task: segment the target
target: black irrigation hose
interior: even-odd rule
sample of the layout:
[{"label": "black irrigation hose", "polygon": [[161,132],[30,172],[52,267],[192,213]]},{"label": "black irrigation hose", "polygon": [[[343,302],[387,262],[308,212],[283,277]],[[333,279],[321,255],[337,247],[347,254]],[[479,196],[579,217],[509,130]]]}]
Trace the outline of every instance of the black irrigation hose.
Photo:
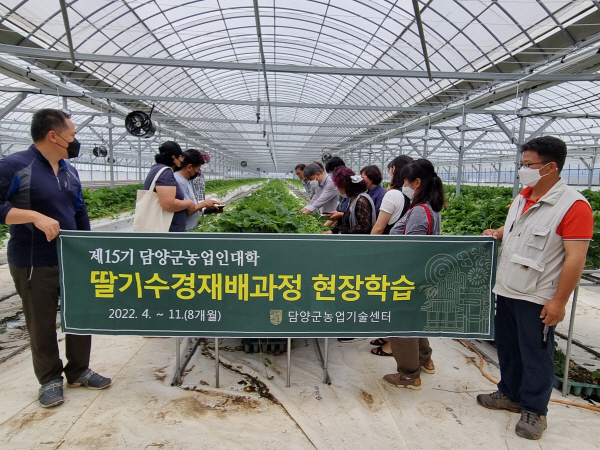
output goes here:
[{"label": "black irrigation hose", "polygon": [[14,296],[18,294],[17,293],[16,291],[10,294],[5,295],[1,297],[0,296],[0,301],[2,301]]},{"label": "black irrigation hose", "polygon": [[[600,358],[600,352],[597,351],[583,344],[577,340],[572,340],[572,344],[573,344],[583,349],[597,357]],[[555,331],[554,334],[566,340],[568,339],[568,336],[564,334],[557,331]]]}]

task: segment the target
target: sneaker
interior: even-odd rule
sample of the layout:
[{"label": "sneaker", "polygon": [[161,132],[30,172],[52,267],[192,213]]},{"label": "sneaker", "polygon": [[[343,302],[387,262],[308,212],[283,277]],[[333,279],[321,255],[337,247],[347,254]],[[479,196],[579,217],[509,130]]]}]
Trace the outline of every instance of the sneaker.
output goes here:
[{"label": "sneaker", "polygon": [[434,374],[435,372],[435,368],[434,364],[432,360],[429,360],[427,363],[423,364],[421,364],[421,367],[422,371],[428,374]]},{"label": "sneaker", "polygon": [[516,425],[515,431],[518,436],[528,439],[536,440],[541,438],[544,430],[547,428],[547,420],[545,416],[532,412],[526,410],[522,410],[520,419]]},{"label": "sneaker", "polygon": [[346,343],[353,342],[359,340],[356,338],[338,338],[337,341],[342,343]]},{"label": "sneaker", "polygon": [[404,376],[399,373],[389,374],[384,376],[383,378],[389,385],[400,388],[406,388],[414,390],[421,390],[421,381],[420,377],[414,378],[409,378]]},{"label": "sneaker", "polygon": [[477,397],[477,401],[480,405],[490,409],[506,410],[517,413],[521,412],[521,408],[518,402],[512,400],[503,394],[499,390],[490,394],[479,394]]},{"label": "sneaker", "polygon": [[67,383],[68,387],[76,387],[85,386],[91,389],[98,390],[106,388],[110,386],[111,382],[110,378],[103,377],[98,374],[90,369],[86,369],[74,383]]},{"label": "sneaker", "polygon": [[64,402],[63,389],[63,378],[61,377],[44,384],[42,384],[39,390],[39,395],[38,399],[42,407],[47,408],[56,406],[61,404]]}]

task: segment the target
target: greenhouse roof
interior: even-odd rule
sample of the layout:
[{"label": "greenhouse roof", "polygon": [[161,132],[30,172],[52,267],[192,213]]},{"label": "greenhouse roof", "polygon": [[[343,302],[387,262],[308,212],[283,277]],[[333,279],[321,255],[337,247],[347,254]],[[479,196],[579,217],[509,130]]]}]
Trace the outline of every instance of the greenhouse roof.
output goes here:
[{"label": "greenhouse roof", "polygon": [[[599,1],[535,0],[432,0],[419,2],[383,0],[216,0],[194,1],[170,0],[79,0],[67,1],[0,1],[0,143],[4,154],[25,148],[30,142],[28,129],[32,111],[46,106],[70,109],[86,152],[111,138],[116,158],[134,159],[139,149],[149,159],[161,141],[174,138],[190,147],[206,148],[237,166],[242,160],[271,172],[289,172],[297,163],[320,159],[324,152],[348,158],[366,151],[383,161],[401,152],[429,157],[440,164],[454,164],[461,153],[465,161],[515,161],[515,143],[544,134],[560,135],[569,145],[571,157],[578,158],[595,153],[599,135],[600,5]],[[159,131],[151,138],[141,140],[126,133],[123,118],[134,109],[151,113]]]}]

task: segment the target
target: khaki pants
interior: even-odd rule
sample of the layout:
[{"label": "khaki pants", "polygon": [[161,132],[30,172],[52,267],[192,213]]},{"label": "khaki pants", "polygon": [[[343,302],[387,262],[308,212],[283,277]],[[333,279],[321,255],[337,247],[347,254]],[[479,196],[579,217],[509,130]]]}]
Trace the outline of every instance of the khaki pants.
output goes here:
[{"label": "khaki pants", "polygon": [[389,340],[393,354],[397,364],[397,372],[406,377],[413,379],[420,376],[421,369],[421,365],[428,363],[431,359],[432,350],[429,345],[428,338],[390,338]]},{"label": "khaki pants", "polygon": [[61,377],[64,372],[68,383],[73,383],[89,366],[91,343],[91,336],[83,336],[67,334],[65,339],[67,363],[63,370],[63,364],[60,358],[56,330],[56,318],[59,294],[59,271],[58,266],[20,267],[9,265],[10,272],[13,278],[17,292],[22,299],[26,324],[30,337],[30,343],[35,374],[41,385]]}]

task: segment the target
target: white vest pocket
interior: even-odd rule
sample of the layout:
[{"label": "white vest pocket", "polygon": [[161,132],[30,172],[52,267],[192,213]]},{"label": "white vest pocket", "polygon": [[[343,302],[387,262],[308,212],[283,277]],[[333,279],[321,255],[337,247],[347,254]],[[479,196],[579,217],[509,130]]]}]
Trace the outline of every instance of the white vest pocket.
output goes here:
[{"label": "white vest pocket", "polygon": [[551,230],[550,228],[538,225],[534,225],[531,229],[531,233],[527,238],[525,244],[531,247],[533,247],[539,250],[543,250],[548,239],[548,236]]},{"label": "white vest pocket", "polygon": [[545,264],[513,253],[510,258],[510,262],[507,266],[503,282],[503,285],[507,288],[527,294],[535,294],[537,289],[537,283],[545,267]]}]

